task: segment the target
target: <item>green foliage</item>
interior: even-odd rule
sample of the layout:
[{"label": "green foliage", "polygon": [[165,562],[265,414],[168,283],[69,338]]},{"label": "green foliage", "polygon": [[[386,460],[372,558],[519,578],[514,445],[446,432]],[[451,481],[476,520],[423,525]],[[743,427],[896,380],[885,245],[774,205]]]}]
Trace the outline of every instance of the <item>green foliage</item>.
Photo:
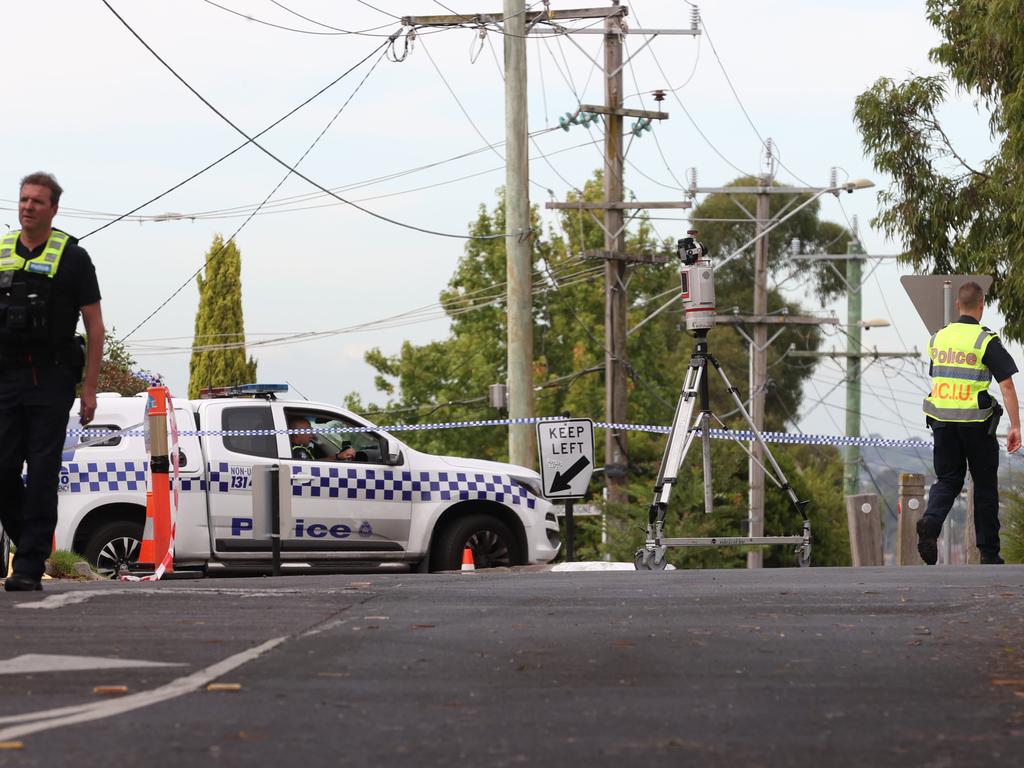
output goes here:
[{"label": "green foliage", "polygon": [[150,381],[145,377],[148,373],[138,369],[135,361],[122,342],[116,336],[116,329],[112,327],[105,337],[103,357],[99,372],[97,392],[115,392],[124,396],[131,396],[146,390]]},{"label": "green foliage", "polygon": [[87,562],[83,556],[75,552],[67,550],[54,550],[47,559],[47,573],[53,578],[80,579],[85,578],[75,571],[75,564],[81,562]]},{"label": "green foliage", "polygon": [[208,386],[227,386],[254,382],[256,375],[256,361],[252,357],[246,358],[244,343],[245,338],[241,296],[241,256],[233,241],[225,244],[221,235],[216,235],[206,256],[204,274],[198,276],[199,304],[196,317],[192,356],[190,363],[189,398],[197,398],[201,389]]},{"label": "green foliage", "polygon": [[[946,68],[946,74],[910,78],[898,83],[883,77],[856,100],[854,116],[876,169],[893,177],[893,186],[879,194],[879,214],[874,223],[889,236],[903,240],[906,260],[919,272],[992,274],[996,279],[988,299],[997,299],[1007,323],[1004,332],[1009,339],[1024,341],[1024,188],[1021,181],[1024,146],[1024,21],[1018,0],[926,0],[927,17],[940,33],[943,41],[929,53],[932,60]],[[971,163],[955,147],[936,116],[951,86],[974,96],[977,108],[988,113],[990,135],[998,145],[993,155],[979,163]]]},{"label": "green foliage", "polygon": [[[471,239],[441,299],[452,323],[446,339],[418,346],[406,342],[394,357],[372,349],[365,358],[377,370],[376,385],[388,400],[384,405],[366,404],[351,395],[346,403],[381,423],[421,423],[498,418],[486,401],[487,385],[506,380],[505,241]],[[534,381],[538,416],[569,414],[600,419],[604,412],[604,279],[602,263],[580,258],[580,252],[603,249],[603,231],[588,213],[565,211],[557,229],[534,241]],[[650,252],[671,256],[668,264],[635,266],[629,270],[629,328],[640,328],[628,337],[629,421],[636,424],[670,424],[693,347],[693,338],[677,329],[683,318],[679,304],[650,317],[676,293],[679,279],[673,239],[657,240],[648,221],[642,219],[627,236],[627,252]],[[669,525],[673,535],[739,535],[747,514],[747,453],[736,443],[715,440],[714,451],[716,514],[704,516],[700,450],[691,451],[672,496]],[[606,554],[629,561],[642,538],[648,504],[664,448],[665,434],[630,430],[627,440],[629,505],[606,505],[608,544],[602,545],[599,518],[577,520],[577,550],[581,559]],[[816,565],[849,563],[841,488],[842,466],[834,449],[773,447],[774,453],[801,497],[811,499]],[[781,353],[792,344],[814,350],[821,340],[817,329],[787,328],[770,348],[766,429],[782,431],[801,403],[802,381],[811,373],[806,366],[791,366]],[[429,452],[508,460],[504,433],[491,427],[406,433],[416,447]],[[791,237],[800,237],[813,248],[830,244],[845,247],[846,231],[817,221],[813,204],[789,221],[790,227],[769,241],[780,262]],[[734,329],[722,325],[711,334],[711,349],[745,397],[749,358],[746,340]],[[752,311],[753,284],[749,259],[739,258],[720,272],[717,280],[718,306]],[[799,534],[802,520],[783,493],[769,482],[766,497],[766,530],[771,533]],[[672,560],[680,565],[735,566],[745,562],[741,552],[706,549],[672,552]],[[701,231],[701,238],[717,256],[730,252],[749,238],[750,228],[715,226]],[[742,427],[734,402],[714,372],[710,373],[712,408],[730,428]],[[504,208],[501,199],[491,211],[482,205],[469,231],[476,236],[505,231]],[[717,213],[734,204],[713,194],[693,212],[695,217],[722,218]],[[802,309],[771,290],[768,311],[798,312]],[[599,172],[583,186],[584,200],[602,199],[602,180]],[[775,548],[766,552],[767,564],[791,565],[793,551]],[[603,478],[597,474],[591,488],[597,494]],[[814,286],[824,296],[830,289],[820,281]],[[603,430],[596,430],[598,451],[604,442]],[[778,195],[776,204],[785,206],[788,196]],[[534,231],[541,231],[534,211]]]},{"label": "green foliage", "polygon": [[1002,491],[1001,496],[1004,503],[1001,518],[1001,554],[1006,563],[1024,563],[1024,495],[1019,488],[1014,488],[1008,491]]}]

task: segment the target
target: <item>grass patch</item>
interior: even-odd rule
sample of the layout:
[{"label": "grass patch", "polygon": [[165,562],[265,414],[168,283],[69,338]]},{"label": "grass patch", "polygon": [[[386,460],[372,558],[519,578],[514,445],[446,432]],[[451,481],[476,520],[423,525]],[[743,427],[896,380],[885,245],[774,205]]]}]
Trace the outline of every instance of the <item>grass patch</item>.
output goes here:
[{"label": "grass patch", "polygon": [[85,578],[75,570],[75,564],[81,562],[86,562],[86,559],[81,555],[72,551],[64,550],[56,550],[50,556],[47,561],[47,574],[54,578],[61,578],[78,579]]}]

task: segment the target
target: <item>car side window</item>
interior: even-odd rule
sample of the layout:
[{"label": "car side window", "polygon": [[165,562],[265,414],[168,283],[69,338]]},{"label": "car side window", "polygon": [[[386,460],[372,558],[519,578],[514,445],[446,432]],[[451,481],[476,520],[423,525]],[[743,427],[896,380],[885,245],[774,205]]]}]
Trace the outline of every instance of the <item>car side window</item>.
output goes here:
[{"label": "car side window", "polygon": [[225,449],[237,453],[270,458],[275,458],[277,454],[277,440],[273,432],[275,428],[271,408],[267,405],[245,405],[225,408],[222,413],[222,428],[226,431],[239,431],[268,430],[268,434],[250,435],[243,434],[222,436]]},{"label": "car side window", "polygon": [[[387,460],[385,440],[377,433],[367,430],[361,425],[337,414],[305,411],[298,409],[286,409],[285,414],[289,429],[311,429],[314,434],[289,436],[291,455],[283,458],[296,458],[301,460],[334,461],[381,464]],[[345,453],[351,457],[345,459]],[[339,460],[334,458],[340,454]]]},{"label": "car side window", "polygon": [[[93,442],[94,440],[98,440],[100,436],[96,434],[80,435],[79,443],[85,443],[89,442],[93,443],[89,447],[113,447],[121,444],[121,435],[116,435],[104,440]],[[96,431],[107,430],[112,432],[116,432],[121,428],[117,425],[109,424],[90,424],[87,428],[91,431]]]}]

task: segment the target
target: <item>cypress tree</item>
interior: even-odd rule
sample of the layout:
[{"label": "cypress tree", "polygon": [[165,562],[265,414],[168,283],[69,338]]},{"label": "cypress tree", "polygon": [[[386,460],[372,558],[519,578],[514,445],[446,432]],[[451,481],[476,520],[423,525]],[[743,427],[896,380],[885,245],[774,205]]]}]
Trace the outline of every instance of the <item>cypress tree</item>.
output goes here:
[{"label": "cypress tree", "polygon": [[217,234],[205,257],[204,271],[197,278],[199,293],[199,304],[196,316],[193,349],[190,364],[189,398],[198,398],[200,388],[210,386],[226,386],[254,382],[257,364],[253,357],[246,358],[241,293],[241,255],[233,241],[225,244],[222,236]]}]

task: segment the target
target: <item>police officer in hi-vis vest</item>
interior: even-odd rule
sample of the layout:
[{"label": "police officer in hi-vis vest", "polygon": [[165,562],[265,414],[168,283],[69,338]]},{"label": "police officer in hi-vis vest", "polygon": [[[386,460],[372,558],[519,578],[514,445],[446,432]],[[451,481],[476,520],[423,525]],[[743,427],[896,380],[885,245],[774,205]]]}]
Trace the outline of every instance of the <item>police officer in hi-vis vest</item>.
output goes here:
[{"label": "police officer in hi-vis vest", "polygon": [[923,409],[934,435],[934,465],[937,479],[930,491],[926,512],[917,524],[918,550],[925,563],[932,565],[937,562],[937,539],[949,510],[962,489],[968,466],[974,481],[974,508],[976,539],[982,564],[1001,564],[998,511],[998,486],[999,446],[995,436],[1002,409],[987,391],[992,378],[998,382],[1010,421],[1007,448],[1011,454],[1021,446],[1019,407],[1012,376],[1018,369],[994,332],[980,325],[984,302],[984,291],[976,282],[967,282],[959,289],[956,304],[959,318],[936,333],[929,341],[931,393],[925,400]]},{"label": "police officer in hi-vis vest", "polygon": [[[62,190],[52,174],[34,173],[21,180],[18,211],[21,230],[9,232],[0,239],[0,523],[16,546],[12,575],[3,584],[7,591],[38,590],[57,521],[59,474],[70,410],[84,369],[79,420],[84,427],[95,414],[97,380],[103,351],[104,333],[98,284],[92,262],[75,238],[52,228]],[[87,351],[76,333],[80,313],[87,333]]]}]

